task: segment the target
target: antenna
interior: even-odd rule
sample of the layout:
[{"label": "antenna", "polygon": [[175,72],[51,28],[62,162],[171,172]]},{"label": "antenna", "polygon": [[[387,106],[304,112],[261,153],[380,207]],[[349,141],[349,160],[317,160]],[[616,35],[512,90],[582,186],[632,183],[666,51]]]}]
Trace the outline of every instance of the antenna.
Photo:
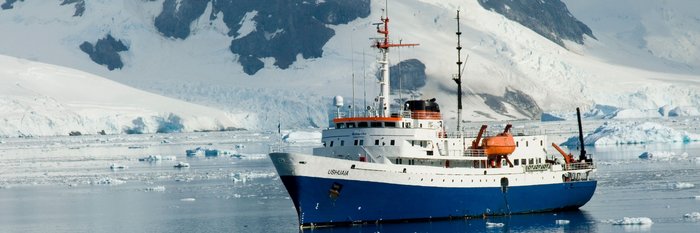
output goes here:
[{"label": "antenna", "polygon": [[[351,64],[352,84],[352,99],[350,107],[352,111],[352,117],[355,117],[355,83],[354,64],[354,50],[352,34],[354,34],[353,32],[350,37],[351,49]],[[353,28],[353,31],[355,31],[355,28]]]},{"label": "antenna", "polygon": [[460,123],[461,125],[462,107],[462,88],[461,86],[462,82],[461,78],[462,74],[461,48],[461,36],[459,16],[459,10],[457,10],[457,33],[456,31],[457,39],[457,45],[456,49],[457,49],[458,60],[456,63],[458,66],[458,73],[456,77],[452,79],[457,83],[458,89],[458,99],[457,104],[458,102],[457,121],[457,128],[461,133]]},{"label": "antenna", "polygon": [[[373,46],[379,49],[382,56],[379,62],[381,66],[380,71],[381,69],[380,93],[378,97],[380,104],[379,109],[382,117],[390,117],[390,94],[389,63],[388,58],[389,48],[394,47],[401,47],[416,46],[419,44],[391,44],[389,38],[389,31],[388,27],[389,19],[387,14],[379,19],[383,22],[374,24],[377,28],[377,33],[381,34],[384,38],[377,39]],[[384,10],[385,15],[388,11]]]},{"label": "antenna", "polygon": [[[363,57],[363,108],[367,109],[367,105],[366,96],[367,98],[366,89],[366,70],[365,53],[364,46],[362,51]],[[365,110],[365,115],[367,115],[367,110]]]},{"label": "antenna", "polygon": [[[402,96],[402,81],[401,62],[401,51],[399,46],[398,53],[398,58],[399,62],[397,63],[398,73],[399,91],[399,102],[403,101]],[[403,105],[401,102],[400,107],[400,112],[403,112]],[[402,39],[400,39],[398,44],[402,44]]]}]

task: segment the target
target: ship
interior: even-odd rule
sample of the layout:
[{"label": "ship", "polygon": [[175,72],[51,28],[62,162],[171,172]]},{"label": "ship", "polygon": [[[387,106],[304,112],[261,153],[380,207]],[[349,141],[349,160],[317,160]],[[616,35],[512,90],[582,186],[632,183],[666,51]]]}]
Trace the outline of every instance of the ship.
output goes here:
[{"label": "ship", "polygon": [[457,16],[457,32],[458,74],[453,78],[458,87],[457,132],[448,132],[436,99],[409,100],[392,110],[389,83],[389,50],[394,47],[413,46],[418,44],[392,44],[389,39],[389,18],[383,12],[379,23],[375,24],[380,35],[373,45],[381,54],[379,60],[381,81],[376,107],[360,113],[341,110],[345,104],[341,95],[334,98],[336,110],[332,115],[332,124],[322,131],[322,145],[310,153],[274,151],[269,156],[296,209],[300,228],[367,223],[376,223],[483,217],[577,209],[586,204],[593,196],[597,183],[595,179],[596,168],[592,158],[584,151],[580,113],[577,107],[581,155],[577,158],[565,152],[554,143],[550,144],[561,153],[562,159],[547,154],[547,135],[533,135],[523,132],[514,132],[512,125],[508,124],[492,133],[485,124],[477,131],[469,132],[460,127],[462,109],[461,74],[462,66],[459,21],[459,10]]}]

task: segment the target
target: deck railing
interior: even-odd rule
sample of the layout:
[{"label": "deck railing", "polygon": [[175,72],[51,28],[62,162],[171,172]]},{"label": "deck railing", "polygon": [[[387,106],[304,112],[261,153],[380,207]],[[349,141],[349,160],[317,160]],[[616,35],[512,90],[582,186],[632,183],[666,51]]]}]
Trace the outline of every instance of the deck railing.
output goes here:
[{"label": "deck railing", "polygon": [[464,156],[467,157],[486,157],[486,154],[484,149],[467,149],[466,151],[465,149]]},{"label": "deck railing", "polygon": [[595,165],[593,163],[589,162],[579,162],[581,163],[577,163],[565,164],[562,169],[567,171],[570,170],[575,170],[594,169],[595,167]]}]

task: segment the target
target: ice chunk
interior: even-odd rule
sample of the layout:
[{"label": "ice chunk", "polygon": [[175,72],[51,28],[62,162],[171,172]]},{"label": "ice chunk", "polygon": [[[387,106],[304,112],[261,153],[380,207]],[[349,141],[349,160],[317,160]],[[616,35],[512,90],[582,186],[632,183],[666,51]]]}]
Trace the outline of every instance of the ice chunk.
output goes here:
[{"label": "ice chunk", "polygon": [[117,185],[125,183],[126,181],[118,179],[113,179],[109,177],[105,177],[95,180],[91,181],[90,183],[94,185]]},{"label": "ice chunk", "polygon": [[674,189],[685,189],[694,188],[695,186],[695,185],[691,183],[682,182],[678,182],[673,184],[670,186]]},{"label": "ice chunk", "polygon": [[603,222],[611,223],[614,225],[649,225],[653,224],[653,222],[650,218],[646,217],[624,217],[623,219],[613,220],[607,220]]},{"label": "ice chunk", "polygon": [[165,187],[163,186],[157,186],[153,187],[148,187],[143,190],[146,192],[163,192],[165,191]]},{"label": "ice chunk", "polygon": [[190,166],[190,164],[185,162],[181,162],[181,161],[179,162],[175,165],[173,166],[176,168],[189,168]]},{"label": "ice chunk", "polygon": [[267,178],[272,178],[277,176],[276,173],[272,172],[238,172],[236,173],[231,173],[230,176],[234,183],[247,183],[249,180]]},{"label": "ice chunk", "polygon": [[163,160],[161,155],[149,155],[149,156],[142,158],[137,159],[140,161],[153,162],[154,162]]},{"label": "ice chunk", "polygon": [[506,224],[502,223],[498,223],[486,222],[486,227],[489,228],[499,228],[504,226]]},{"label": "ice chunk", "polygon": [[568,220],[557,220],[554,222],[558,225],[566,225],[570,223],[570,221]]},{"label": "ice chunk", "polygon": [[121,164],[113,163],[112,165],[111,163],[110,169],[115,170],[116,170],[128,169],[128,166]]},{"label": "ice chunk", "polygon": [[696,220],[700,220],[700,212],[691,212],[693,213],[688,213],[684,215],[684,218],[689,219]]},{"label": "ice chunk", "polygon": [[688,153],[684,152],[680,154],[676,154],[675,152],[661,151],[657,151],[653,152],[644,152],[638,156],[640,159],[661,160],[668,160],[687,159],[688,157]]},{"label": "ice chunk", "polygon": [[183,198],[181,199],[180,200],[180,201],[187,202],[193,202],[197,199],[193,198]]}]

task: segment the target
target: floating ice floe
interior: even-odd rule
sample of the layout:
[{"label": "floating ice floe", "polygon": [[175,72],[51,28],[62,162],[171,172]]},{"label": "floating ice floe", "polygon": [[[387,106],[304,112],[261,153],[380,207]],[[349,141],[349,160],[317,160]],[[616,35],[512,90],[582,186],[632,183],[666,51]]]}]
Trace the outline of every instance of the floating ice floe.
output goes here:
[{"label": "floating ice floe", "polygon": [[[622,121],[607,121],[593,132],[584,137],[584,144],[589,145],[605,145],[628,144],[640,144],[662,142],[670,143],[671,142],[685,142],[700,141],[700,135],[676,130],[670,127],[664,126],[658,123],[648,122]],[[564,145],[574,146],[578,145],[578,136],[568,138]]]},{"label": "floating ice floe", "polygon": [[90,184],[97,185],[117,185],[126,183],[126,181],[118,179],[113,179],[109,177],[104,177],[102,178],[101,178],[91,181]]},{"label": "floating ice floe", "polygon": [[277,176],[276,173],[272,172],[239,172],[235,173],[231,173],[230,176],[234,183],[245,183],[249,181],[249,180],[265,178],[272,178]]},{"label": "floating ice floe", "polygon": [[696,220],[700,220],[700,212],[691,212],[693,213],[688,213],[684,215],[684,218],[689,219]]},{"label": "floating ice floe", "polygon": [[502,223],[498,223],[486,222],[486,227],[489,228],[499,228],[504,226],[506,224]]},{"label": "floating ice floe", "polygon": [[673,189],[687,189],[694,188],[695,186],[694,184],[685,182],[676,182],[669,186]]},{"label": "floating ice floe", "polygon": [[148,187],[143,190],[146,192],[163,192],[165,191],[165,187],[163,186],[157,186],[153,187]]},{"label": "floating ice floe", "polygon": [[180,200],[180,201],[187,202],[193,202],[197,199],[193,198],[183,198],[181,199]]},{"label": "floating ice floe", "polygon": [[190,149],[186,150],[186,155],[189,157],[199,157],[203,156],[208,157],[213,157],[231,155],[237,154],[237,152],[235,151],[229,150],[213,149],[198,147],[194,149]]},{"label": "floating ice floe", "polygon": [[554,222],[558,225],[566,225],[570,223],[570,221],[568,220],[557,220]]},{"label": "floating ice floe", "polygon": [[604,222],[613,224],[614,225],[649,225],[653,224],[653,222],[650,218],[646,217],[625,217],[622,219],[615,220],[613,219],[605,220]]},{"label": "floating ice floe", "polygon": [[176,168],[189,168],[190,166],[190,164],[185,162],[181,162],[181,161],[179,162],[175,165],[173,166]]},{"label": "floating ice floe", "polygon": [[113,163],[112,165],[111,163],[110,169],[115,170],[116,170],[128,169],[128,166],[121,164]]},{"label": "floating ice floe", "polygon": [[660,151],[657,151],[653,152],[644,152],[638,156],[640,159],[661,160],[668,160],[687,159],[688,157],[688,153],[684,152],[680,154],[676,154],[675,152]]},{"label": "floating ice floe", "polygon": [[137,159],[140,161],[154,162],[163,160],[162,156],[160,155],[149,155],[149,156],[142,158]]}]

